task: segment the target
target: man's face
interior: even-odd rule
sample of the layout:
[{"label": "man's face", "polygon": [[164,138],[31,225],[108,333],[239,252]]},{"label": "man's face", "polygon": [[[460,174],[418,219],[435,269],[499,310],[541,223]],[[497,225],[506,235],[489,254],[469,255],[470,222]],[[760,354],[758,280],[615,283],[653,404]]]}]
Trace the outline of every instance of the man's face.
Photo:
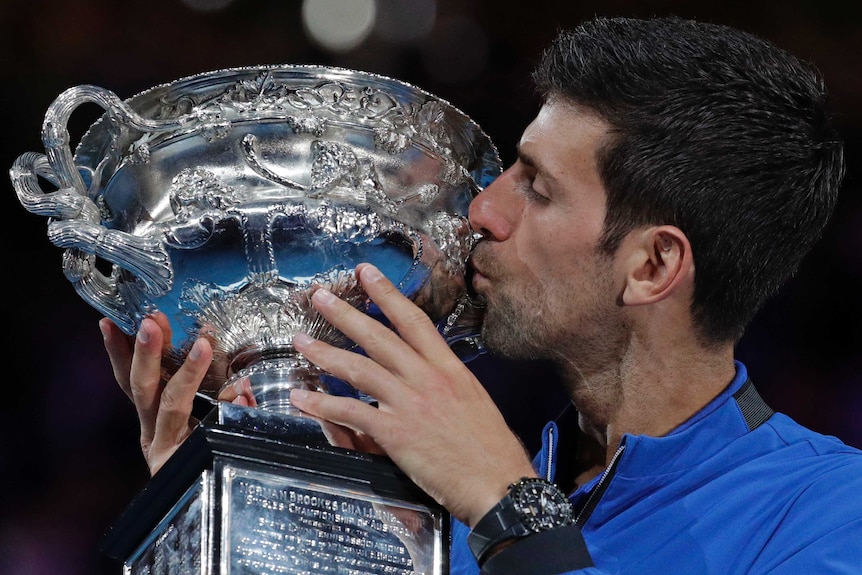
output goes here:
[{"label": "man's face", "polygon": [[482,335],[489,349],[498,354],[518,358],[541,358],[574,363],[579,370],[589,369],[591,363],[601,364],[618,344],[621,328],[617,299],[623,286],[614,279],[614,260],[598,248],[604,220],[606,194],[597,169],[596,151],[607,139],[608,124],[594,114],[562,101],[547,103],[521,136],[517,161],[472,201],[469,214],[472,227],[485,236],[476,249],[471,262],[475,269],[474,288],[488,300]]}]

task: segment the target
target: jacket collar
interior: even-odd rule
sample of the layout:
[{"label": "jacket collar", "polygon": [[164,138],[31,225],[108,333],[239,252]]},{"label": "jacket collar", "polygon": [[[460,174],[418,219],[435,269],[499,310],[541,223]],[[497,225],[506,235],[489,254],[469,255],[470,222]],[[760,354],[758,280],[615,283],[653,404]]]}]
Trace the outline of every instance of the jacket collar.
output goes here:
[{"label": "jacket collar", "polygon": [[[703,408],[665,436],[660,437],[626,434],[621,441],[626,447],[616,474],[632,477],[643,477],[684,471],[710,456],[729,442],[745,434],[768,418],[773,413],[765,404],[749,381],[746,367],[741,362],[735,361],[736,375],[726,388]],[[569,407],[555,420],[548,423],[543,429],[542,446],[534,461],[535,467],[540,475],[563,485],[573,472],[560,459],[559,454],[572,453],[571,449],[576,449],[577,415],[574,407]],[[583,487],[591,489],[592,482]]]}]

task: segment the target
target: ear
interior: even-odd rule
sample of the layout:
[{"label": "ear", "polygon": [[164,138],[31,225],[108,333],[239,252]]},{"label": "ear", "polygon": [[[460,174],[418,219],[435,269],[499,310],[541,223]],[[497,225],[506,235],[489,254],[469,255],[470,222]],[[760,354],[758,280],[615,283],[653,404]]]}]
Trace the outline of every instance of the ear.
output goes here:
[{"label": "ear", "polygon": [[622,296],[624,305],[638,305],[654,303],[663,300],[679,290],[682,286],[689,286],[693,283],[694,273],[694,266],[690,243],[685,235],[679,228],[667,225],[639,229],[632,232],[622,246],[626,251],[625,257],[619,261],[623,262],[626,283]]}]

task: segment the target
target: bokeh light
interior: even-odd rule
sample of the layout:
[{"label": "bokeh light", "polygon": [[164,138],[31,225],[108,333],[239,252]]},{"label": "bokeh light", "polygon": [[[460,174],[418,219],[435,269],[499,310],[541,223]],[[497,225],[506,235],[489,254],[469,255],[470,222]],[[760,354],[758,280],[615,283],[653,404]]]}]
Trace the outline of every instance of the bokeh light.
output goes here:
[{"label": "bokeh light", "polygon": [[364,41],[373,29],[376,12],[376,5],[374,0],[304,0],[302,7],[302,17],[303,25],[310,39],[324,49],[335,52],[348,51],[356,47]]}]

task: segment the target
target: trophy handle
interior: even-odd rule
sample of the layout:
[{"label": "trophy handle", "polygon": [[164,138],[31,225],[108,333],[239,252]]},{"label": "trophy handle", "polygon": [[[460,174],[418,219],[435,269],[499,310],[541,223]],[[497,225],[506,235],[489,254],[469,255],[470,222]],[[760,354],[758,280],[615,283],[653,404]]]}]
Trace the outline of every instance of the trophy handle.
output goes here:
[{"label": "trophy handle", "polygon": [[83,85],[67,89],[58,96],[47,110],[42,129],[42,140],[46,150],[49,164],[54,173],[58,186],[62,189],[73,189],[83,196],[94,197],[83,181],[80,171],[75,164],[74,156],[69,143],[70,139],[67,126],[73,112],[82,105],[89,103],[97,104],[105,110],[107,119],[122,128],[130,128],[147,133],[155,133],[174,130],[190,124],[195,121],[194,117],[187,115],[171,120],[150,120],[139,115],[113,92],[97,86]]},{"label": "trophy handle", "polygon": [[[188,116],[166,121],[148,120],[138,115],[114,93],[99,87],[86,85],[70,88],[57,97],[46,113],[42,131],[42,138],[47,154],[28,152],[18,157],[10,171],[10,177],[21,204],[31,213],[49,217],[48,238],[56,247],[65,248],[63,256],[63,272],[82,299],[111,319],[128,334],[136,328],[135,317],[121,294],[114,274],[110,277],[100,272],[96,266],[98,257],[128,271],[140,281],[146,293],[160,295],[170,290],[172,275],[169,257],[161,241],[156,238],[141,237],[101,225],[101,212],[91,197],[96,197],[98,190],[88,188],[74,159],[67,124],[73,112],[84,103],[96,103],[106,110],[106,117],[117,125],[146,132],[159,132],[175,129],[191,122]],[[39,183],[40,177],[58,189],[46,192]],[[99,184],[94,180],[90,185],[94,187]]]}]

